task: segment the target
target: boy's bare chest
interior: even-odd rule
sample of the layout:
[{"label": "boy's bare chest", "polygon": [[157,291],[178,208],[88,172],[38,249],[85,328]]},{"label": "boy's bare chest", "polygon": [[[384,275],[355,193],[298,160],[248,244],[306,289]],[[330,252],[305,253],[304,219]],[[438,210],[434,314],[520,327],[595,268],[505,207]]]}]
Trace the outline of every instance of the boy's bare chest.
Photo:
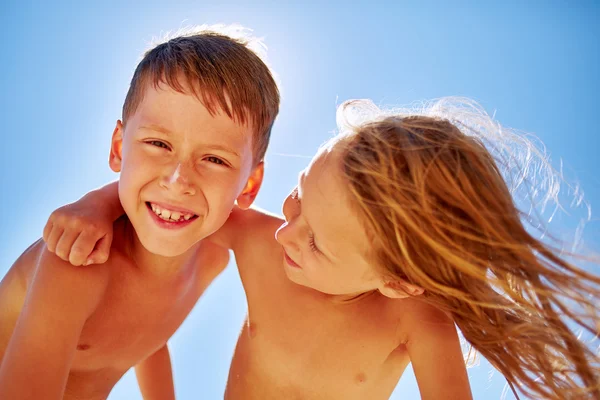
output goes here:
[{"label": "boy's bare chest", "polygon": [[119,283],[110,287],[105,299],[85,324],[77,346],[77,351],[73,364],[73,369],[94,370],[106,368],[127,369],[135,365],[162,347],[182,323],[193,307],[201,294],[201,290],[192,282],[176,290],[146,287],[134,281]]}]

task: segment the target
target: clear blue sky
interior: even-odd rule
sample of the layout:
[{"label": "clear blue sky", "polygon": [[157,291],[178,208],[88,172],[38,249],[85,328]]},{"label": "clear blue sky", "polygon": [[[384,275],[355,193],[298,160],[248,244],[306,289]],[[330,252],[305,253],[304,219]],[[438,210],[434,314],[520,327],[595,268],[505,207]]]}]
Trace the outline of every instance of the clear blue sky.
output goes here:
[{"label": "clear blue sky", "polygon": [[[592,207],[600,208],[600,162],[597,157],[600,146],[597,97],[600,92],[600,3],[591,1],[469,2],[424,1],[411,3],[402,1],[305,2],[285,6],[283,1],[110,1],[60,2],[4,0],[0,6],[0,29],[2,38],[0,107],[4,148],[0,163],[0,208],[6,213],[0,228],[0,277],[29,244],[39,237],[49,212],[61,205],[75,200],[87,191],[116,178],[107,165],[110,135],[122,105],[132,71],[151,38],[184,25],[207,23],[239,23],[253,29],[269,46],[268,57],[281,82],[282,107],[267,157],[267,177],[257,204],[276,213],[308,159],[281,155],[311,156],[335,127],[335,105],[348,98],[371,98],[379,104],[399,104],[448,95],[469,96],[479,101],[505,125],[536,133],[545,143],[557,166],[562,158],[565,172],[578,178]],[[230,360],[245,311],[245,299],[234,264],[214,283],[170,342],[178,399],[222,399]],[[505,381],[484,362],[469,371],[476,399],[499,399]],[[109,399],[141,399],[131,372],[115,388]],[[419,399],[414,377],[408,372],[402,379],[392,399]],[[595,215],[583,237],[598,249],[599,223]],[[567,222],[553,228],[570,233]]]}]

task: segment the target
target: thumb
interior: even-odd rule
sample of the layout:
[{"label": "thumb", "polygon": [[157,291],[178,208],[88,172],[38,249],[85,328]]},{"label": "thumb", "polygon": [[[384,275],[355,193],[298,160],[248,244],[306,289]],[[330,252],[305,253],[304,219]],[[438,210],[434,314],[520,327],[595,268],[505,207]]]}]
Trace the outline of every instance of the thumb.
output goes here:
[{"label": "thumb", "polygon": [[110,250],[112,242],[112,233],[106,235],[99,239],[94,249],[89,256],[86,261],[86,265],[95,264],[100,264],[105,263],[108,259],[110,254]]}]

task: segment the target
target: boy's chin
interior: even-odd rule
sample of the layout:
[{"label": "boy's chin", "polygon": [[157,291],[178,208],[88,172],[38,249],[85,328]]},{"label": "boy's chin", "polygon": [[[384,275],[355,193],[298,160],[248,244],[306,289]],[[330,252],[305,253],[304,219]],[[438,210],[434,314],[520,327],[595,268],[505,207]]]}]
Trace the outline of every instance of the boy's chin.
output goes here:
[{"label": "boy's chin", "polygon": [[181,243],[180,241],[176,243],[168,243],[168,242],[149,239],[150,240],[143,240],[142,238],[141,243],[147,251],[155,255],[165,257],[177,257],[182,255],[188,251],[192,246],[193,248],[194,243]]}]

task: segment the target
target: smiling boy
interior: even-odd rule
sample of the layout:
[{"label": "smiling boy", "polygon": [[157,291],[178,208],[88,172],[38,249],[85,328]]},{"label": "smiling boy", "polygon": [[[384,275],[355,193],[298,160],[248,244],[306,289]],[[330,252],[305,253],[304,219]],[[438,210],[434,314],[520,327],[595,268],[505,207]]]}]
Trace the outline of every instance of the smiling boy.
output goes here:
[{"label": "smiling boy", "polygon": [[[248,46],[248,42],[210,31],[195,31],[177,36],[147,52],[135,71],[123,108],[123,121],[117,121],[112,137],[109,160],[111,170],[120,173],[118,195],[126,215],[114,223],[114,237],[106,267],[82,271],[52,254],[41,240],[30,246],[14,264],[0,284],[0,399],[105,399],[123,374],[134,365],[144,399],[174,399],[174,392],[167,341],[184,320],[204,290],[229,261],[227,251],[202,240],[224,225],[236,201],[242,209],[251,205],[261,185],[263,173],[262,161],[279,104],[278,90],[268,68]],[[70,246],[77,237],[61,238]]]}]

